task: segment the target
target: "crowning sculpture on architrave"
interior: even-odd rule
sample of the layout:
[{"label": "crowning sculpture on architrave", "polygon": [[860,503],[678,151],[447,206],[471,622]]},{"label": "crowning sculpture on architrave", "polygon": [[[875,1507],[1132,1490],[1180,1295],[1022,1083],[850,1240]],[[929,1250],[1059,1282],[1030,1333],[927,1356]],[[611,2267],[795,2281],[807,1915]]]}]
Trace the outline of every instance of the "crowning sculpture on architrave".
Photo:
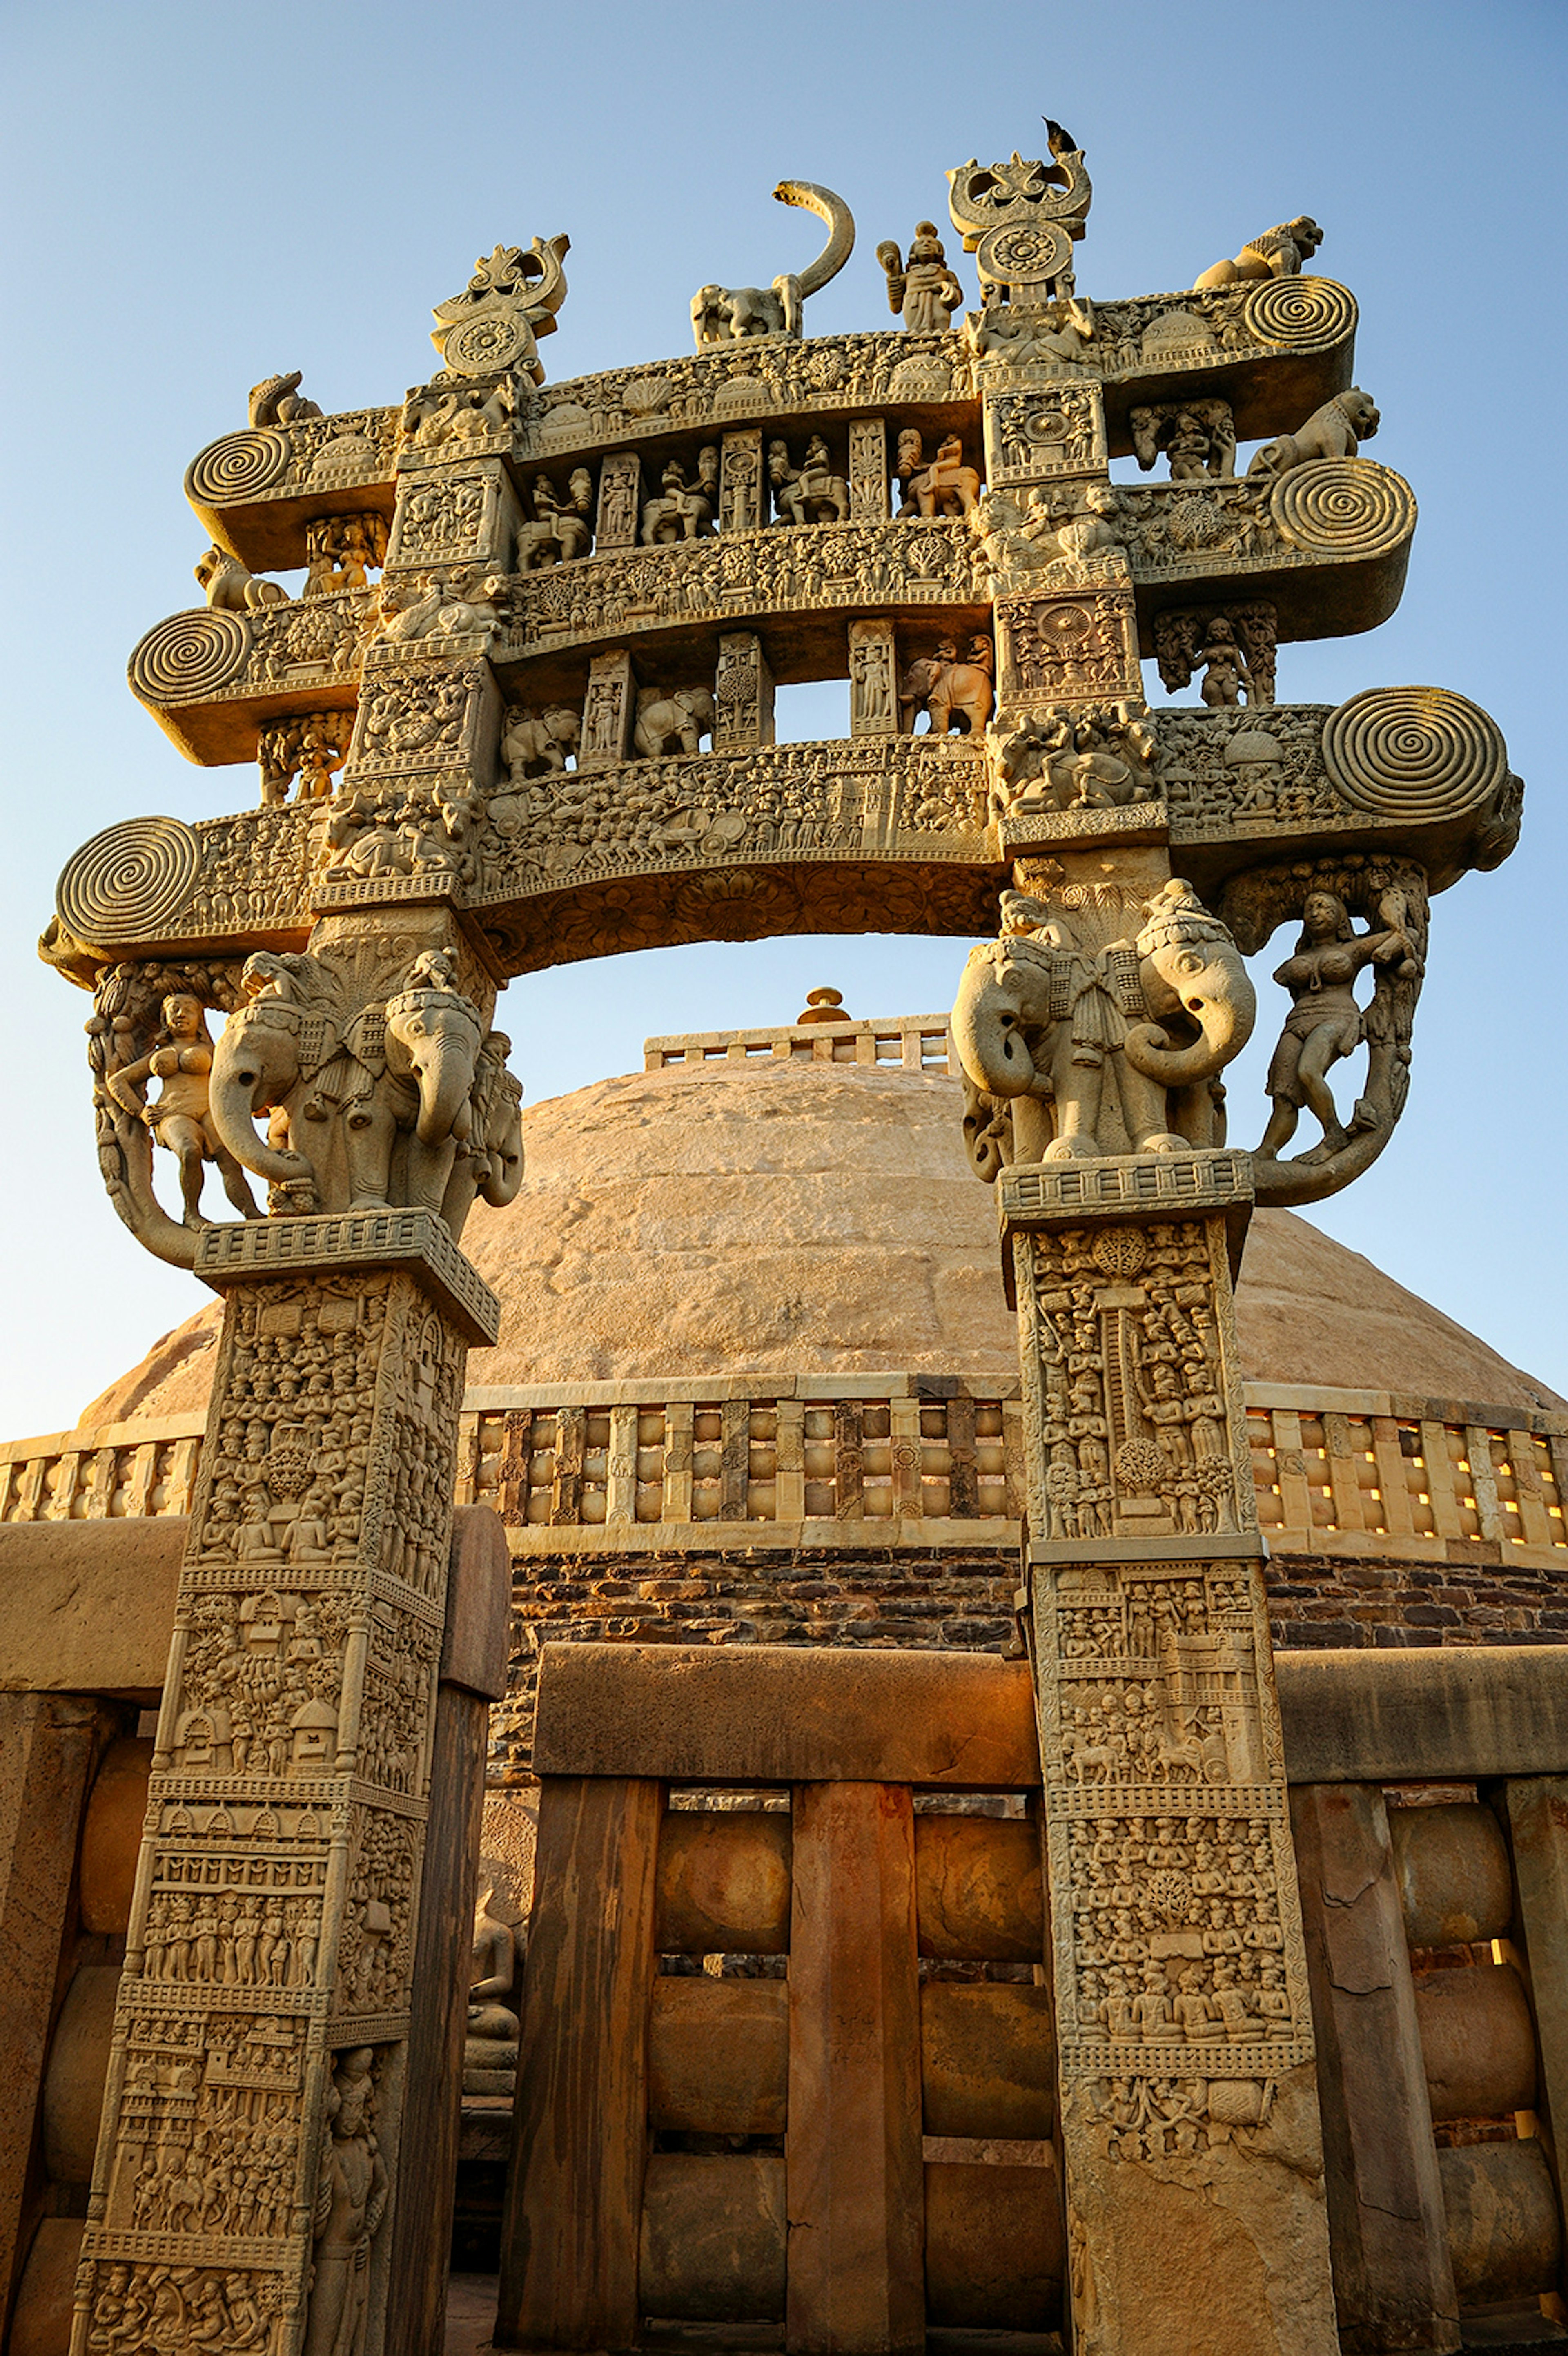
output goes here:
[{"label": "crowning sculpture on architrave", "polygon": [[[75,2348],[354,2356],[379,2350],[463,1353],[493,1333],[495,1305],[456,1247],[473,1199],[506,1203],[520,1183],[519,1095],[491,1014],[498,984],[554,963],[669,942],[850,929],[980,934],[955,1008],[975,1167],[998,1186],[1023,1362],[1030,1458],[1028,1564],[1045,1780],[1074,2346],[1090,2356],[1165,2351],[1210,2287],[1216,2348],[1304,2356],[1334,2345],[1310,2032],[1230,1312],[1250,1205],[1311,1202],[1370,1165],[1403,1106],[1431,895],[1512,849],[1521,795],[1494,723],[1445,690],[1372,689],[1331,710],[1274,701],[1281,646],[1375,626],[1397,603],[1415,513],[1407,486],[1359,452],[1380,421],[1352,380],[1353,298],[1301,269],[1323,234],[1307,216],[1266,233],[1181,293],[1092,305],[1072,279],[1092,193],[1082,151],[1053,123],[1050,155],[952,173],[951,220],[979,267],[981,307],[948,326],[962,290],[932,224],[880,251],[900,329],[807,339],[801,304],[848,260],[855,229],[841,198],[801,181],[776,192],[830,224],[819,262],[767,289],[701,289],[694,355],[547,386],[536,348],[564,298],[564,237],[496,251],[436,316],[442,370],[400,403],[325,418],[281,377],[189,468],[207,605],[158,624],[132,656],[131,685],[191,759],[261,762],[261,807],[192,826],[158,817],[110,827],[68,863],[43,955],[96,997],[90,1034],[100,1158],[112,1200],[143,1244],[226,1293],[224,1334],[183,1579],[80,2277]],[[1292,922],[1301,939],[1275,978],[1289,998],[1257,1151],[1225,1144],[1219,1076],[1256,1020],[1244,959]],[[848,679],[845,739],[776,745],[773,683]],[[1197,703],[1151,715],[1140,666],[1150,656]],[[1329,1074],[1366,1044],[1365,1076],[1347,1114]],[[179,1166],[181,1217],[154,1190],[157,1146]],[[209,1224],[201,1204],[209,1162],[240,1220]],[[1169,481],[1113,485],[1110,461],[1135,454]],[[1286,1156],[1303,1110],[1322,1135]],[[304,566],[298,598],[264,574]]]}]

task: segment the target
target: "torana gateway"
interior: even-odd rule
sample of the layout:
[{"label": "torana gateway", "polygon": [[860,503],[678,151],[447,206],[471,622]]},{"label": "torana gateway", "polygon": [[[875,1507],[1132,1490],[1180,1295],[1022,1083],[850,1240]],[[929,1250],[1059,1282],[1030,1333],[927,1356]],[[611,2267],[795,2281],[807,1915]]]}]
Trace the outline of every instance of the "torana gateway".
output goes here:
[{"label": "torana gateway", "polygon": [[[464,2087],[512,2118],[494,2344],[546,2351],[730,2344],[864,2356],[997,2329],[1085,2356],[1293,2356],[1461,2346],[1461,2311],[1559,2328],[1558,2135],[1568,2131],[1568,1751],[1552,1652],[1371,1655],[1315,1683],[1275,1676],[1262,1529],[1329,1529],[1316,1553],[1463,1565],[1473,1545],[1562,1564],[1565,1422],[1538,1406],[1246,1389],[1232,1296],[1252,1219],[1335,1193],[1382,1152],[1404,1107],[1433,897],[1514,847],[1522,793],[1494,722],[1449,689],[1374,686],[1334,708],[1275,702],[1279,648],[1375,627],[1397,605],[1416,518],[1405,481],[1362,453],[1381,419],[1353,379],[1354,298],[1310,265],[1324,232],[1306,215],[1270,230],[1175,294],[1092,303],[1074,284],[1092,191],[1082,151],[1052,123],[1048,155],[950,172],[949,218],[979,277],[976,309],[933,221],[877,248],[894,328],[813,338],[805,307],[854,249],[843,199],[805,181],[774,191],[827,228],[808,269],[692,298],[696,355],[549,385],[538,352],[567,294],[564,235],[496,251],[435,314],[440,370],[399,404],[327,418],[283,375],[188,469],[206,603],[151,629],[132,656],[131,686],[192,761],[260,761],[260,809],[198,823],[127,819],[68,862],[42,954],[95,998],[89,1044],[101,1166],[125,1225],[224,1301],[206,1424],[130,1505],[115,1441],[17,1458],[4,1507],[46,1580],[51,1524],[98,1522],[124,1551],[137,1519],[188,1514],[155,1734],[109,1751],[130,1799],[98,1803],[104,1730],[143,1678],[16,1675],[19,1844],[49,1774],[69,1899],[20,2000],[11,2291],[33,2236],[75,2265],[70,2356],[436,2356]],[[973,937],[949,1027],[856,1023],[827,991],[780,1035],[654,1044],[654,1062],[957,1070],[964,1154],[996,1194],[1017,1379],[781,1377],[464,1403],[467,1351],[496,1342],[501,1303],[460,1245],[520,1195],[523,1126],[496,991],[542,967],[655,945],[856,929]],[[785,1614],[699,1643],[587,1603],[528,1674],[539,1858],[521,1997],[508,1920],[473,1904],[489,1703],[506,1697],[509,1566],[539,1521],[631,1558],[652,1523],[691,1556],[702,1488],[732,1558],[771,1521],[827,1554],[884,1514],[896,1546],[1023,1545],[1003,1624],[927,1643],[807,1641]],[[89,2190],[49,2102],[71,1938],[91,1936],[107,2071]],[[1222,1076],[1260,1019],[1248,962],[1284,931],[1266,1106],[1230,1141]],[[848,680],[847,740],[775,744],[774,684]],[[24,2287],[16,2326],[49,2346],[48,2298]],[[1143,661],[1195,701],[1149,712]]]}]

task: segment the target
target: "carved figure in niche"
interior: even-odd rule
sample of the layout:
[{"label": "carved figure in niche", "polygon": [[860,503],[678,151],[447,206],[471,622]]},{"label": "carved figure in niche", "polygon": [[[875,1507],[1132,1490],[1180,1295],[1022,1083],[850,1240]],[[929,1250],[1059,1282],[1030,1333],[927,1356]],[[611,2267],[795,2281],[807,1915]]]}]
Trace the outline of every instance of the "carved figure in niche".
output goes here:
[{"label": "carved figure in niche", "polygon": [[876,248],[877,260],[885,271],[890,312],[901,318],[906,332],[919,336],[947,332],[953,312],[962,307],[965,299],[963,288],[946,262],[944,248],[933,221],[917,222],[905,264],[896,242],[888,240]]},{"label": "carved figure in niche", "polygon": [[476,2083],[483,2073],[498,2072],[515,2074],[518,2055],[519,2021],[517,2014],[503,1999],[514,1995],[517,1977],[516,1943],[512,1928],[490,1910],[498,1894],[493,1884],[481,1894],[475,1921],[471,1980],[464,2066],[464,2090],[480,2094],[499,2091],[491,2082]]},{"label": "carved figure in niche", "polygon": [[1310,1108],[1322,1126],[1320,1144],[1298,1159],[1308,1163],[1326,1159],[1347,1144],[1355,1130],[1377,1125],[1381,1116],[1364,1100],[1357,1106],[1349,1130],[1342,1125],[1325,1075],[1335,1062],[1350,1055],[1364,1036],[1363,1016],[1354,996],[1354,978],[1368,963],[1394,964],[1406,979],[1419,975],[1420,963],[1403,921],[1407,914],[1395,894],[1385,895],[1386,926],[1359,936],[1342,900],[1323,889],[1309,894],[1303,911],[1303,929],[1295,952],[1276,971],[1273,979],[1290,992],[1293,1001],[1264,1085],[1275,1108],[1257,1152],[1275,1158],[1295,1133],[1302,1108]]},{"label": "carved figure in niche", "polygon": [[529,777],[565,772],[569,758],[574,758],[579,746],[580,715],[570,707],[557,705],[539,711],[530,705],[509,709],[499,749],[508,781],[514,786]]},{"label": "carved figure in niche", "polygon": [[1173,483],[1233,477],[1236,437],[1231,403],[1212,399],[1179,406],[1138,407],[1130,412],[1130,423],[1135,451],[1140,468],[1148,472],[1162,450],[1168,455]]},{"label": "carved figure in niche", "polygon": [[990,307],[967,320],[964,334],[977,359],[1015,366],[1045,363],[1057,374],[1089,376],[1094,373],[1084,359],[1096,333],[1093,304],[1068,294],[1039,305]]},{"label": "carved figure in niche", "polygon": [[204,590],[208,607],[217,610],[252,614],[290,602],[288,592],[279,584],[252,576],[237,558],[213,545],[204,552],[194,568],[194,576]]},{"label": "carved figure in niche", "polygon": [[932,656],[915,659],[903,671],[898,684],[899,734],[912,734],[922,711],[929,716],[929,734],[983,733],[994,702],[994,651],[989,638],[976,636],[972,641],[968,660],[959,663],[954,640],[941,640]]},{"label": "carved figure in niche", "polygon": [[566,499],[560,498],[544,473],[536,477],[530,495],[532,519],[522,522],[517,530],[516,570],[524,573],[587,556],[592,546],[592,529],[587,520],[595,501],[592,477],[588,467],[581,466],[571,471]]},{"label": "carved figure in niche", "polygon": [[1237,708],[1244,692],[1249,709],[1273,706],[1275,692],[1277,623],[1275,606],[1261,603],[1232,606],[1219,614],[1205,608],[1168,609],[1154,616],[1153,637],[1162,683],[1174,694],[1188,684],[1198,668],[1211,666],[1201,690],[1203,701],[1211,709]]},{"label": "carved figure in niche", "polygon": [[824,286],[841,270],[853,249],[856,227],[848,206],[832,191],[805,181],[783,181],[772,191],[776,201],[810,210],[829,225],[829,238],[816,260],[803,273],[780,274],[767,290],[755,287],[728,288],[712,283],[700,287],[692,299],[690,312],[697,349],[741,339],[780,335],[798,337],[803,332],[803,302]]},{"label": "carved figure in niche", "polygon": [[769,444],[767,468],[777,524],[792,524],[847,521],[850,511],[850,491],[846,478],[833,475],[827,443],[816,434],[809,440],[803,466],[793,467],[786,442],[777,438]]},{"label": "carved figure in niche", "polygon": [[368,572],[384,564],[389,530],[384,518],[371,513],[320,519],[306,526],[307,573],[302,594],[303,599],[363,590],[368,586]]},{"label": "carved figure in niche", "polygon": [[698,754],[703,735],[711,735],[716,715],[713,694],[708,689],[695,688],[667,691],[656,688],[638,691],[633,735],[636,752],[644,758]]},{"label": "carved figure in niche", "polygon": [[321,406],[298,392],[303,372],[298,370],[268,378],[251,389],[248,403],[249,423],[254,429],[288,424],[297,421],[322,417]]},{"label": "carved figure in niche", "polygon": [[1214,1108],[1208,1084],[1246,1043],[1255,1017],[1255,997],[1243,963],[1228,930],[1204,910],[1189,885],[1175,879],[1147,903],[1136,939],[1104,938],[1093,908],[1061,894],[1040,900],[1012,890],[1002,894],[1002,935],[970,952],[953,1013],[954,1034],[967,1083],[994,1098],[1021,1099],[1048,1109],[1053,1134],[1039,1151],[1018,1145],[1023,1159],[1065,1160],[1117,1151],[1105,1118],[1115,1107],[1133,1151],[1177,1152],[1211,1139]]},{"label": "carved figure in niche", "polygon": [[1073,808],[1104,809],[1154,799],[1155,738],[1146,715],[1134,715],[1126,702],[1068,711],[1054,705],[1042,715],[1000,716],[987,736],[990,765],[990,813],[993,818],[1034,816]]},{"label": "carved figure in niche", "polygon": [[293,778],[300,776],[298,798],[303,801],[325,798],[332,790],[332,775],[345,764],[353,714],[331,712],[293,718],[264,724],[260,732],[258,748],[262,807],[276,807],[285,803]]},{"label": "carved figure in niche", "polygon": [[1252,699],[1252,679],[1247,659],[1228,619],[1219,615],[1211,622],[1206,643],[1198,650],[1197,661],[1206,667],[1200,688],[1201,701],[1211,709],[1240,708],[1244,690],[1249,702]]},{"label": "carved figure in niche", "polygon": [[314,2213],[314,2271],[303,2356],[363,2356],[368,2325],[369,2251],[386,2209],[389,2182],[372,2123],[375,2094],[373,2049],[364,2046],[343,2054],[335,2072],[328,2104],[331,2132],[323,2157]]},{"label": "carved figure in niche", "polygon": [[923,442],[920,434],[912,428],[899,434],[895,473],[905,492],[897,518],[966,517],[974,511],[980,497],[981,478],[977,470],[964,462],[962,437],[955,434],[945,436],[929,465],[923,462]]},{"label": "carved figure in niche", "polygon": [[[199,1205],[206,1162],[216,1164],[228,1199],[247,1219],[261,1216],[239,1162],[210,1129],[208,1092],[214,1053],[200,1001],[187,993],[176,993],[163,1001],[163,1034],[150,1053],[106,1076],[106,1086],[117,1103],[145,1123],[156,1142],[172,1152],[179,1162],[184,1225],[195,1228],[204,1225]],[[149,1103],[145,1091],[149,1078],[159,1082],[157,1098]]]},{"label": "carved figure in niche", "polygon": [[1320,459],[1354,457],[1361,442],[1377,434],[1381,418],[1371,398],[1359,388],[1351,388],[1317,408],[1299,429],[1265,444],[1253,456],[1247,469],[1248,477],[1277,477],[1296,466]]},{"label": "carved figure in niche", "polygon": [[1194,292],[1222,288],[1244,282],[1299,275],[1305,262],[1314,258],[1324,239],[1324,231],[1310,216],[1301,216],[1269,230],[1243,246],[1239,254],[1212,265],[1194,281]]},{"label": "carved figure in niche", "polygon": [[688,484],[683,464],[672,457],[662,471],[660,494],[643,505],[640,541],[644,546],[668,544],[711,535],[720,477],[720,452],[711,444],[699,451],[696,480]]}]

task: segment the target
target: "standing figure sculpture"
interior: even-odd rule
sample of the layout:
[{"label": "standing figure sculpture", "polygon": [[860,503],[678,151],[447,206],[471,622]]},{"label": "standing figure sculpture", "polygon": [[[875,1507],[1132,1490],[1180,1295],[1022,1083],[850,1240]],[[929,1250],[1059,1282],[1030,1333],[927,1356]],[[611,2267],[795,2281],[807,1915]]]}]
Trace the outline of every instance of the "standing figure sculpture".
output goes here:
[{"label": "standing figure sculpture", "polygon": [[964,290],[946,262],[944,249],[935,224],[928,220],[917,223],[905,265],[896,241],[885,241],[875,250],[887,279],[889,309],[901,319],[906,331],[912,335],[937,334],[948,330],[952,313],[964,305]]},{"label": "standing figure sculpture", "polygon": [[[1346,1145],[1350,1133],[1341,1123],[1325,1076],[1333,1063],[1350,1055],[1364,1036],[1364,1019],[1354,995],[1354,980],[1364,965],[1401,958],[1415,969],[1413,945],[1399,926],[1358,936],[1343,902],[1325,890],[1308,894],[1303,912],[1303,930],[1295,953],[1277,969],[1273,979],[1289,991],[1294,1002],[1270,1065],[1266,1087],[1273,1103],[1272,1116],[1257,1151],[1260,1157],[1276,1157],[1295,1133],[1303,1107],[1311,1109],[1322,1126],[1322,1140],[1303,1160],[1322,1160]],[[1352,1126],[1367,1126],[1359,1107]]]},{"label": "standing figure sculpture", "polygon": [[387,2202],[389,2181],[369,2116],[373,2094],[373,2050],[366,2046],[343,2054],[334,2074],[329,2139],[323,2156],[315,2214],[315,2267],[303,2356],[363,2356],[366,2339],[370,2250]]},{"label": "standing figure sculpture", "polygon": [[[147,1055],[105,1076],[108,1091],[123,1109],[144,1121],[158,1144],[174,1153],[179,1162],[184,1225],[194,1227],[205,1225],[199,1207],[206,1162],[217,1165],[228,1200],[249,1220],[261,1216],[240,1163],[212,1130],[209,1116],[209,1076],[213,1063],[213,1047],[198,1000],[178,992],[163,1001],[164,1037]],[[150,1078],[160,1083],[156,1099],[146,1101],[145,1085]]]}]

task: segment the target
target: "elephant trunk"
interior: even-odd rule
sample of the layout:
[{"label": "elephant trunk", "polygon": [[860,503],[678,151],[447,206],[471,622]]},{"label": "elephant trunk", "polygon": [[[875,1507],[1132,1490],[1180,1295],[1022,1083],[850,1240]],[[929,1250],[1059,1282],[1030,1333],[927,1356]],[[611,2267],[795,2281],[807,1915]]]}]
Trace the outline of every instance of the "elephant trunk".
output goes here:
[{"label": "elephant trunk", "polygon": [[1039,1091],[1039,1074],[1023,1033],[1021,1018],[988,946],[973,954],[962,978],[952,1014],[953,1033],[963,1070],[977,1087],[998,1097],[1015,1097]]},{"label": "elephant trunk", "polygon": [[412,1053],[421,1096],[415,1133],[421,1146],[438,1148],[466,1131],[465,1114],[474,1083],[478,1032],[476,1024],[467,1035],[454,1027],[421,1040]]},{"label": "elephant trunk", "polygon": [[1196,1042],[1183,1048],[1171,1047],[1167,1032],[1157,1024],[1136,1024],[1128,1029],[1124,1050],[1127,1062],[1140,1073],[1171,1089],[1206,1081],[1219,1072],[1247,1044],[1255,1020],[1255,996],[1249,980],[1242,992],[1232,980],[1231,994],[1218,999],[1195,997],[1185,1001],[1187,1011],[1199,1023],[1200,1035]]},{"label": "elephant trunk", "polygon": [[267,1107],[257,1102],[266,1076],[261,1058],[248,1054],[242,1034],[229,1046],[229,1033],[237,1027],[231,1020],[215,1060],[209,1084],[208,1123],[215,1137],[243,1167],[274,1183],[297,1186],[303,1181],[315,1184],[316,1173],[313,1163],[300,1152],[266,1144],[255,1131],[254,1114]]}]

